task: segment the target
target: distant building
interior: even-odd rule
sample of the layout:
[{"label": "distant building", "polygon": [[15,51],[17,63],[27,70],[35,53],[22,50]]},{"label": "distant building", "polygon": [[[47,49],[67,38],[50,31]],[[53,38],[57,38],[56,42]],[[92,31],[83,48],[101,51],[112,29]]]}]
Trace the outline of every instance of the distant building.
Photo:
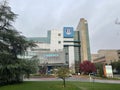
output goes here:
[{"label": "distant building", "polygon": [[103,62],[104,60],[104,63],[111,64],[109,63],[114,62],[120,60],[120,50],[116,50],[116,49],[111,50],[107,49],[109,50],[100,50],[99,49],[98,54],[92,54],[92,59],[94,63],[99,62]]},{"label": "distant building", "polygon": [[96,54],[92,54],[91,57],[93,63],[106,63],[106,60],[104,55]]},{"label": "distant building", "polygon": [[79,64],[84,60],[91,60],[90,48],[89,43],[89,39],[88,30],[87,21],[83,18],[81,18],[76,31],[73,27],[64,27],[63,30],[59,30],[53,29],[55,30],[49,30],[47,33],[47,37],[32,37],[27,39],[29,40],[33,40],[37,45],[37,47],[30,49],[28,49],[28,51],[24,57],[31,58],[31,57],[35,57],[40,60],[40,64],[39,65],[41,66],[45,64],[47,64],[49,70],[54,67],[60,66],[64,66],[69,67],[72,72],[79,72]]}]

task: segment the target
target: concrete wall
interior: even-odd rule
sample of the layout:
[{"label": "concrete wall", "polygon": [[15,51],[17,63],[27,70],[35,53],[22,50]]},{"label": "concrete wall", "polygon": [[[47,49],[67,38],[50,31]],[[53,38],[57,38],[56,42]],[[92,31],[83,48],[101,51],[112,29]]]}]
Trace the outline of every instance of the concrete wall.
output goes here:
[{"label": "concrete wall", "polygon": [[77,31],[78,30],[80,34],[79,33],[80,37],[79,35],[80,38],[81,46],[80,53],[81,51],[81,62],[85,60],[91,60],[90,46],[89,41],[88,28],[87,21],[83,18],[81,18],[79,23],[77,27]]},{"label": "concrete wall", "polygon": [[50,42],[51,40],[50,49],[52,51],[59,50],[63,50],[63,31],[61,30],[51,30],[51,38]]},{"label": "concrete wall", "polygon": [[[113,49],[113,50],[108,49],[106,50],[100,50],[99,49],[98,54],[92,54],[92,58],[93,62],[98,62],[103,61],[104,58],[105,62],[105,63],[110,64],[112,62],[114,62],[120,60],[120,54],[119,50],[117,50]],[[103,57],[103,58],[102,59],[102,57]]]},{"label": "concrete wall", "polygon": [[49,49],[50,51],[50,44],[46,43],[34,43],[38,46],[33,48],[35,50],[36,50],[39,49],[37,50],[42,49]]},{"label": "concrete wall", "polygon": [[98,54],[103,55],[105,56],[106,60],[107,63],[111,63],[112,62],[120,60],[119,59],[118,53],[117,50],[100,50],[99,49]]}]

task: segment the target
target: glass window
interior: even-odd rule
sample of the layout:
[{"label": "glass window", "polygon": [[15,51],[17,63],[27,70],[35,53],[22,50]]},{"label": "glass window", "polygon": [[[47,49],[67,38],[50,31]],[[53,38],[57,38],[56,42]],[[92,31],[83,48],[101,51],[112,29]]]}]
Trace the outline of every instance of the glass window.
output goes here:
[{"label": "glass window", "polygon": [[59,36],[61,36],[60,32],[58,35]]},{"label": "glass window", "polygon": [[58,41],[58,44],[61,44],[61,41]]}]

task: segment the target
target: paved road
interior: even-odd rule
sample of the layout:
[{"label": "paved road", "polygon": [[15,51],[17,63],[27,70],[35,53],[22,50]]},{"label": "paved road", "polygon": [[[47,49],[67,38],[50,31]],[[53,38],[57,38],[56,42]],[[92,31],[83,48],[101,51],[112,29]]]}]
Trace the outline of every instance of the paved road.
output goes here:
[{"label": "paved road", "polygon": [[[69,77],[71,78],[67,78],[66,81],[74,81],[87,82],[93,82],[106,83],[117,83],[115,84],[119,83],[120,85],[120,80],[106,80],[94,79],[90,78],[92,79],[88,78],[82,78],[78,77],[80,78],[76,77]],[[32,78],[28,79],[24,79],[24,81],[62,81],[62,79],[58,78]]]}]

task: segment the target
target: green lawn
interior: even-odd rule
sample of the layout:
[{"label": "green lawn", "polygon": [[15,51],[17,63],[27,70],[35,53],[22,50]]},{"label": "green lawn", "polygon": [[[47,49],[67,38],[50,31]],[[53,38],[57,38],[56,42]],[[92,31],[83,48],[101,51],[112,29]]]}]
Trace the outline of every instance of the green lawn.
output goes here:
[{"label": "green lawn", "polygon": [[53,81],[49,81],[47,82],[26,82],[19,84],[13,85],[9,85],[0,87],[0,90],[120,90],[120,85],[118,84],[109,84],[95,83],[76,82],[68,82],[66,83],[66,87],[64,88],[63,89],[62,82]]}]

